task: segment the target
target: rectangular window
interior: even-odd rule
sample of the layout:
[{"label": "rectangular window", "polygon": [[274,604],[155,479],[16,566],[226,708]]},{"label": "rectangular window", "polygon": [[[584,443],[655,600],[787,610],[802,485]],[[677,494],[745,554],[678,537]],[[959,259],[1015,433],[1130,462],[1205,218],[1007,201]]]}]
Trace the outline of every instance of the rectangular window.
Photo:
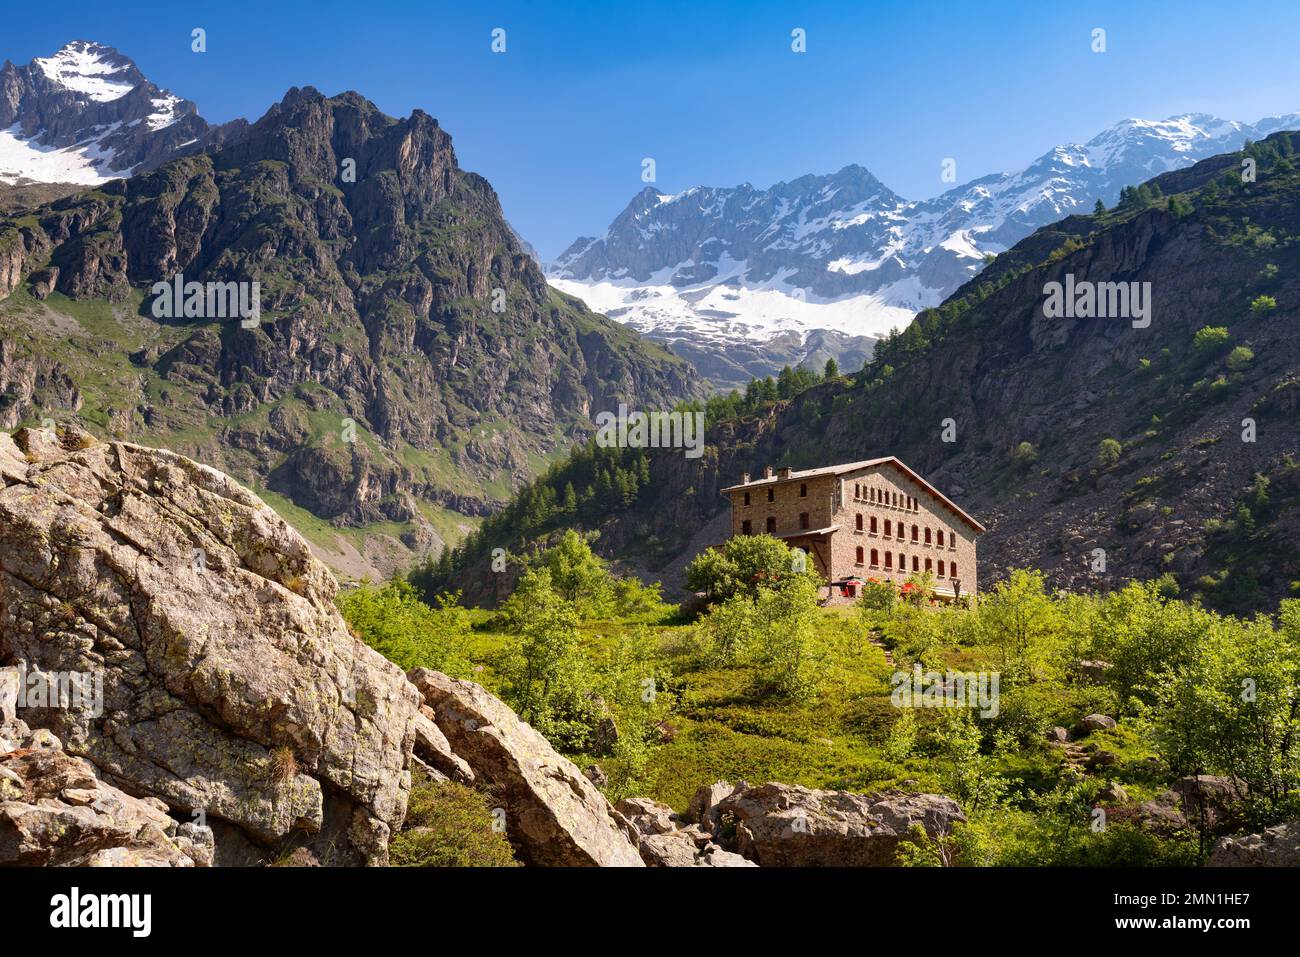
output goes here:
[{"label": "rectangular window", "polygon": [[[944,547],[944,533],[942,529],[937,531],[937,543],[938,547]],[[928,535],[927,538],[928,541]]]},{"label": "rectangular window", "polygon": [[774,502],[774,488],[769,488],[767,491],[767,502]]},{"label": "rectangular window", "polygon": [[861,513],[857,513],[856,518],[856,530],[860,532],[863,531],[864,524],[863,520],[863,516]]},{"label": "rectangular window", "polygon": [[887,519],[886,519],[884,523],[884,535],[887,539],[892,536],[892,521]]},{"label": "rectangular window", "polygon": [[800,488],[800,497],[807,497],[807,487],[806,483],[801,483]]},{"label": "rectangular window", "polygon": [[864,548],[860,546],[856,548],[856,564],[862,565],[864,561]]},{"label": "rectangular window", "polygon": [[766,520],[766,531],[769,533],[776,533],[776,521],[775,517],[768,516]]},{"label": "rectangular window", "polygon": [[873,515],[870,518],[870,533],[874,535],[878,533],[878,522],[877,517]]},{"label": "rectangular window", "polygon": [[800,521],[800,529],[809,529],[809,513],[800,513],[799,521]]},{"label": "rectangular window", "polygon": [[742,534],[747,536],[752,534],[752,523],[749,519],[742,522]]},{"label": "rectangular window", "polygon": [[743,496],[743,505],[747,507],[751,505],[751,497],[749,492],[745,492]]}]

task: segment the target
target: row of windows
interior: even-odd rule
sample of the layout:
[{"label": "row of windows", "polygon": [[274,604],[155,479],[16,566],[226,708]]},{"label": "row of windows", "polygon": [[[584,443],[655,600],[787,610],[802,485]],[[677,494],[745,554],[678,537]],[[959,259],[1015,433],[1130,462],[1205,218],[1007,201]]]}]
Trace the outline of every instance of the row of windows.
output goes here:
[{"label": "row of windows", "polygon": [[[958,574],[957,563],[939,559],[937,563],[937,578],[956,578]],[[897,567],[900,572],[908,572],[908,558],[904,553],[897,553]],[[870,568],[881,568],[879,549],[870,550]],[[885,550],[883,568],[891,572],[894,568],[894,554]],[[911,559],[911,572],[920,572],[922,568],[920,557],[913,555]],[[856,564],[864,565],[865,549],[859,545],[856,549]],[[935,571],[934,559],[927,557],[924,561],[924,571],[929,572]]]},{"label": "row of windows", "polygon": [[[805,530],[810,528],[810,514],[805,512],[799,514],[799,529]],[[775,517],[770,516],[766,518],[765,531],[770,534],[776,533],[777,529]],[[742,535],[753,535],[751,519],[742,521]]]},{"label": "row of windows", "polygon": [[[928,526],[923,529],[913,523],[910,527],[910,541],[920,544],[922,532],[925,546],[936,545],[940,548],[945,547],[945,533],[943,529],[933,530]],[[896,536],[894,531],[895,525],[891,519],[884,519],[884,537],[906,540],[908,535],[908,529],[904,522],[898,522]],[[871,534],[878,534],[878,521],[876,516],[869,516],[869,530]],[[862,513],[856,513],[856,531],[864,531],[864,517]],[[949,550],[954,550],[956,546],[956,537],[954,533],[947,536]]]},{"label": "row of windows", "polygon": [[[769,502],[775,502],[775,486],[766,489],[766,500]],[[808,491],[808,487],[806,483],[801,483],[799,487],[799,497],[807,497]],[[751,506],[751,492],[743,492],[743,506]]]},{"label": "row of windows", "polygon": [[890,489],[882,489],[862,483],[854,483],[854,501],[861,501],[893,508],[898,508],[911,512],[919,512],[919,501],[909,495]]}]

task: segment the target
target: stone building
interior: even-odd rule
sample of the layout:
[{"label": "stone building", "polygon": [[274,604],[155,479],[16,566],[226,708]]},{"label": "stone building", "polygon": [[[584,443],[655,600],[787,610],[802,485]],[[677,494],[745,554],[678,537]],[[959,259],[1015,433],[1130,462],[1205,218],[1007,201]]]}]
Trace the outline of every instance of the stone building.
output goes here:
[{"label": "stone building", "polygon": [[908,577],[929,571],[933,574],[936,594],[944,599],[977,592],[976,537],[985,531],[982,525],[894,456],[802,471],[765,469],[760,479],[744,474],[741,483],[721,490],[731,500],[732,536],[767,533],[803,550],[835,592],[855,593],[857,583],[873,578],[902,584]]}]

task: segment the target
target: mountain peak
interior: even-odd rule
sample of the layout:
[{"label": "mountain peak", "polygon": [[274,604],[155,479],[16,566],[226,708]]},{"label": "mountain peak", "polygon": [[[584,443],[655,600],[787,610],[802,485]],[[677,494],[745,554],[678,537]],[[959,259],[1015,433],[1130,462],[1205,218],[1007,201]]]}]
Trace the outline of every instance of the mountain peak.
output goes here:
[{"label": "mountain peak", "polygon": [[125,96],[146,79],[133,62],[113,48],[89,40],[74,40],[64,45],[51,58],[35,58],[32,63],[50,83],[98,102],[111,102]]},{"label": "mountain peak", "polygon": [[865,167],[853,162],[835,172],[804,175],[766,188],[703,186],[669,197],[644,189],[599,238],[576,241],[549,267],[551,283],[649,336],[684,350],[703,368],[713,365],[735,378],[714,380],[726,388],[765,370],[752,362],[737,376],[731,357],[759,347],[777,355],[770,343],[794,334],[806,341],[822,331],[857,340],[906,325],[919,310],[935,306],[982,269],[988,255],[1000,253],[1039,227],[1117,200],[1121,189],[1286,128],[1300,128],[1300,116],[1277,117],[1249,125],[1202,113],[1184,113],[1162,120],[1124,119],[1086,142],[1055,146],[1020,171],[985,174],[916,203],[895,194]]},{"label": "mountain peak", "polygon": [[246,125],[242,121],[211,128],[198,114],[196,105],[153,84],[131,59],[112,47],[86,38],[65,43],[52,56],[35,58],[23,67],[6,62],[0,73],[0,184],[43,183],[94,185],[154,168],[184,150],[191,151],[224,142]]}]

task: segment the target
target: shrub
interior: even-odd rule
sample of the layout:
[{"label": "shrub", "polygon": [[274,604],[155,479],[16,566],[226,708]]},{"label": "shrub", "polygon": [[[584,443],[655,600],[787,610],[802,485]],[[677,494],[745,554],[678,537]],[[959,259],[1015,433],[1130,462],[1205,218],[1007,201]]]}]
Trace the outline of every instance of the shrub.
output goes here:
[{"label": "shrub", "polygon": [[425,667],[441,671],[454,677],[466,678],[471,674],[466,650],[470,632],[468,613],[458,604],[459,594],[438,595],[436,609],[421,601],[414,586],[405,581],[393,580],[381,586],[364,586],[339,594],[336,603],[353,632],[363,641],[405,670],[415,667]]},{"label": "shrub", "polygon": [[1261,295],[1252,300],[1250,307],[1252,312],[1259,313],[1268,312],[1276,309],[1277,303],[1274,297],[1266,295]]},{"label": "shrub", "polygon": [[412,783],[404,828],[391,839],[389,851],[391,865],[415,867],[518,867],[505,833],[494,830],[491,802],[486,795],[470,787],[454,782],[436,782],[421,774]]},{"label": "shrub", "polygon": [[589,662],[580,645],[575,607],[554,590],[549,571],[534,568],[523,575],[513,593],[501,609],[508,628],[519,640],[503,653],[499,668],[505,680],[505,697],[517,713],[558,746],[571,751],[582,750],[600,715],[591,693],[593,683]]},{"label": "shrub", "polygon": [[1015,465],[1022,468],[1026,468],[1033,464],[1038,458],[1038,454],[1033,445],[1027,441],[1021,441],[1013,454],[1013,461]]},{"label": "shrub", "polygon": [[580,618],[594,618],[609,614],[613,609],[613,581],[604,561],[594,554],[587,540],[571,529],[565,532],[558,543],[538,556],[537,564],[549,572],[552,585],[558,594],[573,605]]},{"label": "shrub", "polygon": [[774,587],[761,589],[753,598],[739,593],[712,609],[700,622],[698,633],[705,659],[711,664],[743,664],[755,668],[755,691],[802,702],[816,697],[828,664],[817,605],[818,583],[814,575],[804,574],[787,577]]},{"label": "shrub", "polygon": [[786,543],[769,535],[734,536],[720,547],[707,549],[692,560],[687,569],[687,584],[692,590],[705,592],[711,599],[724,601],[739,593],[753,598],[761,588],[772,587],[793,574],[799,574],[800,561]]},{"label": "shrub", "polygon": [[1112,468],[1119,460],[1122,453],[1122,445],[1116,440],[1112,438],[1106,438],[1099,443],[1097,461],[1102,468]]},{"label": "shrub", "polygon": [[917,735],[917,725],[914,710],[911,706],[900,709],[897,719],[891,727],[883,749],[885,757],[892,762],[901,763],[911,755],[916,745]]},{"label": "shrub", "polygon": [[866,612],[889,611],[893,609],[897,598],[897,592],[894,585],[890,582],[872,578],[865,582],[860,596],[857,603],[860,612]]},{"label": "shrub", "polygon": [[1253,351],[1244,345],[1235,347],[1230,353],[1226,361],[1227,366],[1230,370],[1235,372],[1240,371],[1248,367],[1255,357]]},{"label": "shrub", "polygon": [[1228,329],[1224,327],[1204,326],[1193,335],[1193,345],[1196,350],[1202,352],[1209,352],[1216,351],[1226,345],[1229,337]]}]

